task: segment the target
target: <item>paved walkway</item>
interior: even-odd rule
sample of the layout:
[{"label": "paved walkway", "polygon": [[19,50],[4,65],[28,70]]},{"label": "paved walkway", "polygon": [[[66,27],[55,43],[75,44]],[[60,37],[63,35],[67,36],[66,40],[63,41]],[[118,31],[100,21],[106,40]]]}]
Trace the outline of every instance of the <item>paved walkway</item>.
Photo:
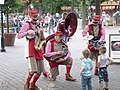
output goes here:
[{"label": "paved walkway", "polygon": [[[16,39],[15,44],[15,46],[11,47],[5,47],[7,52],[0,52],[0,90],[23,90],[24,83],[27,77],[27,75],[28,67],[27,62],[23,56],[24,56],[24,39],[19,39],[21,40]],[[86,44],[85,41],[82,40],[81,31],[83,30],[80,30],[80,23],[79,23],[77,32],[75,34],[72,38],[68,44],[74,60],[74,62],[71,73],[72,73],[72,77],[73,75],[77,80],[76,82],[72,82],[68,81],[65,80],[65,66],[60,66],[59,71],[60,69],[60,74],[57,79],[57,81],[51,81],[46,78],[42,75],[41,76],[37,83],[38,86],[42,88],[42,90],[81,90],[81,80],[79,74],[80,69],[81,65],[81,61],[80,58],[82,55],[81,51],[85,48],[86,48]],[[110,86],[110,90],[120,90],[120,69],[119,71],[120,64],[114,64],[109,67],[108,68],[110,81],[109,86]],[[114,26],[116,27],[110,27],[107,29],[106,30],[106,36],[107,46],[109,45],[108,38],[108,34],[111,33],[117,33],[117,28],[118,30],[119,26]],[[98,90],[98,78],[97,76],[93,76],[92,80],[93,90]],[[45,61],[45,65],[47,70],[49,71],[49,67],[47,61]]]}]

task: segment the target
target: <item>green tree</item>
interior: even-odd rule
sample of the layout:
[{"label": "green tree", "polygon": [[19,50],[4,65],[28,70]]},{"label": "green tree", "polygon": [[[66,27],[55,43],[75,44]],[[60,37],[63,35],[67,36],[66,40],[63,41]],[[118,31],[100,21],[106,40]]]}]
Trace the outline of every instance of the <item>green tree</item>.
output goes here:
[{"label": "green tree", "polygon": [[6,14],[7,18],[7,31],[9,34],[9,20],[8,22],[9,13],[13,12],[18,11],[19,8],[17,7],[23,4],[21,3],[17,0],[5,0],[5,2],[3,6],[4,12]]},{"label": "green tree", "polygon": [[[24,3],[23,3],[19,0],[5,0],[4,8],[5,10],[3,11],[6,11],[8,8],[9,13],[13,12],[11,13],[15,12],[19,12],[17,11],[21,12],[22,12],[22,11],[24,8]],[[5,12],[5,13],[6,13],[7,12]]]},{"label": "green tree", "polygon": [[43,0],[38,3],[32,2],[32,4],[36,5],[34,6],[39,6],[39,9],[41,9],[42,13],[52,12],[50,13],[55,14],[57,12],[62,13],[61,7],[66,6],[77,6],[78,7],[80,3],[80,1],[78,0]]},{"label": "green tree", "polygon": [[61,7],[66,6],[76,7],[80,6],[80,0],[40,0],[40,2],[35,2],[35,0],[29,0],[29,2],[21,2],[21,0],[5,0],[5,6],[4,4],[5,12],[8,7],[9,11],[8,9],[9,13],[18,12],[23,12],[25,9],[26,8],[31,4],[33,4],[39,11],[40,9],[42,13],[52,12],[50,13],[55,14],[57,12],[62,13]]}]

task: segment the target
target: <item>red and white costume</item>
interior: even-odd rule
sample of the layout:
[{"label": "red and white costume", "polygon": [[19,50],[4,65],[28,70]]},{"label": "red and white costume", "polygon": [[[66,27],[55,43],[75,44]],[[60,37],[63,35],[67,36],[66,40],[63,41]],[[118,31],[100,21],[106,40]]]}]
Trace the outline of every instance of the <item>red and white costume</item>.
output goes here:
[{"label": "red and white costume", "polygon": [[[85,29],[84,29],[82,33],[83,37],[87,35],[88,32],[89,35],[93,35],[93,37],[97,37],[98,40],[101,41],[105,40],[105,31],[102,26],[101,24],[95,25],[92,23],[93,24],[88,24]],[[90,44],[89,43],[88,48],[91,52],[94,52],[95,49],[91,47],[93,46]],[[92,19],[97,19],[97,17],[95,17]]]},{"label": "red and white costume", "polygon": [[[28,57],[34,57],[39,60],[43,60],[43,50],[42,49],[38,51],[34,48],[35,42],[35,38],[33,39],[29,39],[31,40],[26,39],[25,50],[25,56]],[[18,37],[19,39],[27,35],[27,31],[30,30],[34,30],[31,24],[34,24],[31,22],[26,22],[22,27],[19,33],[18,32]],[[43,40],[44,38],[44,36],[42,35]],[[39,28],[39,27],[38,26],[38,28]]]},{"label": "red and white costume", "polygon": [[[56,53],[58,50],[62,50],[62,45],[66,46],[67,47],[66,43],[63,41],[61,43],[59,43],[60,46],[56,46],[56,44],[55,43],[57,43],[55,40],[55,39],[52,39],[47,43],[47,46],[46,46],[46,53],[45,54],[47,57],[50,57],[56,55]],[[49,62],[51,68],[57,67],[60,63],[56,63],[56,62]],[[68,54],[64,57],[65,60],[68,59],[71,56],[71,53],[68,51]],[[56,51],[56,49],[55,48],[58,48],[58,50]],[[61,46],[61,47],[60,46]]]},{"label": "red and white costume", "polygon": [[[43,60],[43,49],[41,48],[40,50],[36,50],[34,46],[35,46],[36,41],[39,39],[39,40],[43,40],[44,38],[43,32],[37,24],[38,16],[38,12],[35,10],[31,10],[30,13],[31,17],[31,21],[30,22],[26,22],[21,28],[21,29],[18,34],[18,39],[25,37],[26,37],[25,50],[25,54],[26,58],[28,61],[29,67],[29,71],[28,76],[26,82],[24,86],[24,90],[39,90],[39,88],[35,85],[40,76],[42,72],[47,76],[46,73],[48,74],[45,70]],[[34,37],[30,39],[26,36],[34,36]],[[31,80],[32,78],[32,82]]]},{"label": "red and white costume", "polygon": [[98,71],[97,64],[99,52],[98,49],[96,49],[93,45],[92,41],[94,41],[98,40],[98,42],[103,41],[104,41],[105,37],[105,33],[104,29],[103,29],[101,24],[99,24],[100,18],[99,14],[98,16],[97,14],[95,17],[94,15],[93,22],[92,24],[88,24],[82,33],[83,36],[86,36],[88,32],[89,35],[93,35],[93,39],[89,40],[88,48],[91,52],[90,58],[93,60],[95,59],[96,63],[95,71],[95,75],[98,75]]},{"label": "red and white costume", "polygon": [[[59,51],[65,51],[63,49],[64,46],[67,50],[67,52],[65,56],[61,57],[58,58],[58,61],[62,59],[64,61],[59,62],[55,61],[52,62],[48,60],[50,59],[46,59],[49,61],[51,76],[52,74],[52,79],[55,80],[56,80],[56,78],[59,74],[58,64],[59,65],[66,65],[66,80],[74,81],[77,79],[72,78],[70,74],[70,72],[72,65],[73,60],[71,56],[70,58],[71,54],[69,51],[68,47],[64,41],[62,39],[63,33],[61,31],[57,31],[55,34],[55,37],[54,38],[49,40],[47,43],[45,50],[45,58],[47,58],[53,56],[58,57],[54,55],[57,55]],[[65,52],[61,53],[63,54]],[[59,35],[59,40],[58,38]]]}]

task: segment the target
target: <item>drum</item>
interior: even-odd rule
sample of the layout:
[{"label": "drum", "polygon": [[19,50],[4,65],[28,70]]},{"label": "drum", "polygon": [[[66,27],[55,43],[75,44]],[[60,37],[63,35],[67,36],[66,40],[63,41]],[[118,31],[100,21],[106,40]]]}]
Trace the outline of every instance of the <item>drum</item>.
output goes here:
[{"label": "drum", "polygon": [[26,32],[31,32],[33,34],[27,34],[26,38],[29,40],[35,38],[35,32],[33,30],[29,30]]}]

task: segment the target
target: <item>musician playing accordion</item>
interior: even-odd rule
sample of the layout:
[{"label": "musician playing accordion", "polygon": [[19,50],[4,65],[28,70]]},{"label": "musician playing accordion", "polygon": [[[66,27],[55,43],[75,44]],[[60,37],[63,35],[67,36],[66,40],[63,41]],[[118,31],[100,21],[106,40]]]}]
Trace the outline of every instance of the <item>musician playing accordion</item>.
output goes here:
[{"label": "musician playing accordion", "polygon": [[74,81],[77,79],[75,79],[70,75],[70,71],[72,66],[73,60],[70,56],[71,56],[71,52],[70,54],[67,44],[62,40],[63,34],[61,31],[57,31],[55,34],[54,38],[50,39],[47,43],[45,50],[45,59],[46,57],[49,62],[50,67],[51,77],[52,80],[56,80],[56,79],[59,74],[58,66],[61,65],[66,65],[66,80],[70,81]]},{"label": "musician playing accordion", "polygon": [[87,35],[87,32],[90,36],[91,35],[94,37],[90,40],[89,41],[88,48],[91,52],[91,56],[90,57],[91,59],[96,61],[95,74],[96,76],[98,74],[97,63],[99,53],[98,50],[97,43],[103,41],[104,41],[105,37],[105,33],[104,29],[103,29],[101,24],[100,23],[100,16],[99,15],[95,15],[91,24],[88,24],[85,29],[84,29],[82,33],[83,37]]},{"label": "musician playing accordion", "polygon": [[[25,90],[39,90],[39,88],[35,85],[38,79],[41,74],[41,72],[44,72],[44,74],[48,75],[48,72],[45,71],[43,60],[43,49],[41,46],[40,50],[36,49],[35,44],[36,44],[38,40],[44,40],[44,37],[42,28],[40,28],[40,27],[37,23],[37,22],[39,15],[38,11],[34,10],[32,10],[31,9],[30,14],[31,21],[28,21],[24,24],[23,25],[21,28],[21,29],[18,34],[18,39],[25,37],[26,37],[25,50],[26,58],[28,62],[29,66],[29,70],[28,77],[25,84],[24,89]],[[30,82],[32,78],[33,78],[32,82]]]}]

